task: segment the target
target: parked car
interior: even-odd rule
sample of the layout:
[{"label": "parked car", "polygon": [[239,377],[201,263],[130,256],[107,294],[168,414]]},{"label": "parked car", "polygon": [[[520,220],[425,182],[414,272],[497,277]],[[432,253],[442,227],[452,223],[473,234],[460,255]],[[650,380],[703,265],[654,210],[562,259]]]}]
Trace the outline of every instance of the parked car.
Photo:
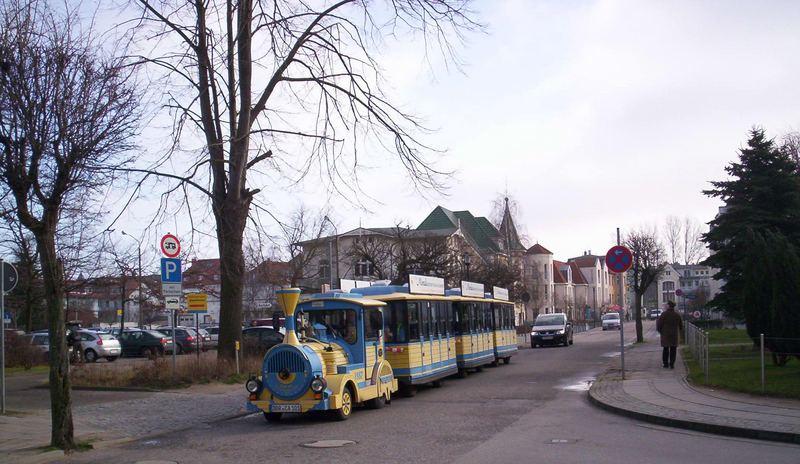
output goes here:
[{"label": "parked car", "polygon": [[263,355],[272,347],[283,342],[284,334],[284,328],[277,331],[268,326],[256,326],[243,329],[242,334],[242,343],[247,354],[252,354],[254,349],[259,356]]},{"label": "parked car", "polygon": [[117,336],[121,346],[123,356],[144,356],[148,357],[164,355],[166,353],[171,353],[173,349],[173,344],[171,338],[157,331],[152,330],[127,329]]},{"label": "parked car", "polygon": [[209,349],[213,349],[217,348],[217,340],[213,339],[207,329],[199,328],[199,334],[201,338],[201,346],[203,351],[207,351]]},{"label": "parked car", "polygon": [[657,309],[651,309],[648,315],[649,319],[656,319],[661,315],[662,311],[663,310]]},{"label": "parked car", "polygon": [[616,312],[610,312],[602,316],[602,330],[604,331],[614,329],[620,330],[620,314]]},{"label": "parked car", "polygon": [[218,343],[219,327],[217,326],[209,326],[204,329],[208,334],[214,347],[216,347]]},{"label": "parked car", "polygon": [[573,331],[572,324],[564,313],[553,313],[549,314],[540,314],[536,319],[532,328],[531,337],[531,347],[534,348],[548,344],[562,344],[566,346],[573,344]]},{"label": "parked car", "polygon": [[87,362],[96,362],[98,358],[103,357],[110,362],[114,362],[122,353],[121,343],[112,334],[99,333],[88,330],[78,330],[80,348],[83,359]]},{"label": "parked car", "polygon": [[[196,331],[192,328],[179,326],[175,328],[174,338],[175,336],[177,354],[188,353],[197,350],[200,346],[201,340]],[[158,327],[157,331],[169,337],[173,336],[173,327]]]},{"label": "parked car", "polygon": [[42,332],[34,332],[28,335],[31,345],[33,346],[46,356],[49,356],[49,333],[46,331]]}]

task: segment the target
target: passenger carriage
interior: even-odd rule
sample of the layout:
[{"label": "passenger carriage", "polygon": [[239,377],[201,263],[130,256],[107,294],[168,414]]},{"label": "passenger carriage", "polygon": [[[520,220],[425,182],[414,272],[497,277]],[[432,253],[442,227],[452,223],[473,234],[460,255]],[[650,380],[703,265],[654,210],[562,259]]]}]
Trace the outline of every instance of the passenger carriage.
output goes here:
[{"label": "passenger carriage", "polygon": [[[278,421],[284,413],[306,413],[312,411],[330,411],[335,418],[342,420],[349,418],[355,403],[364,403],[369,407],[378,408],[389,402],[399,386],[390,363],[386,360],[383,335],[383,311],[386,303],[346,293],[330,293],[314,295],[299,304],[300,289],[286,289],[277,291],[279,301],[286,315],[286,335],[283,343],[271,348],[264,357],[260,377],[253,376],[245,383],[249,396],[247,406],[250,411],[262,411],[267,421]],[[295,328],[298,320],[302,326]]]},{"label": "passenger carriage", "polygon": [[506,364],[510,363],[510,358],[518,351],[514,312],[514,306],[509,300],[508,290],[504,288],[493,287],[493,299],[491,304],[493,316],[493,331],[494,343],[495,363],[501,360]]},{"label": "passenger carriage", "polygon": [[358,288],[350,290],[366,297],[386,302],[387,306],[384,310],[386,355],[401,386],[407,394],[413,395],[417,385],[429,383],[439,387],[443,378],[459,372],[456,357],[456,336],[453,324],[453,298],[445,297],[444,280],[440,278],[410,275],[409,286],[377,286]]},{"label": "passenger carriage", "polygon": [[491,302],[491,298],[486,298],[483,284],[462,281],[461,289],[452,289],[447,291],[446,295],[450,296],[453,302],[453,327],[456,337],[456,357],[459,376],[466,376],[469,369],[481,370],[483,365],[495,362],[493,319]]}]

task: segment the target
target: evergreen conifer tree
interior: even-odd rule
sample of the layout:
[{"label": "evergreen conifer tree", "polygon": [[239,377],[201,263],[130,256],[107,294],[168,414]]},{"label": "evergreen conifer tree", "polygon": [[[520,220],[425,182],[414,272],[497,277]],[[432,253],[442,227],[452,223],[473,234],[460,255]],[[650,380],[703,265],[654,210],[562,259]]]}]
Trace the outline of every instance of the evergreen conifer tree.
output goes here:
[{"label": "evergreen conifer tree", "polygon": [[800,178],[789,156],[777,149],[771,139],[767,139],[763,129],[755,128],[750,131],[750,137],[746,147],[741,149],[738,162],[734,162],[725,168],[731,179],[723,181],[711,182],[714,188],[703,192],[708,196],[720,198],[725,202],[725,207],[719,215],[709,223],[711,229],[703,237],[712,253],[703,263],[721,270],[714,277],[725,281],[721,293],[709,302],[709,306],[717,307],[736,317],[744,316],[743,295],[746,284],[744,277],[745,257],[752,244],[748,229],[760,232],[770,232],[783,235],[790,244],[800,244]]}]

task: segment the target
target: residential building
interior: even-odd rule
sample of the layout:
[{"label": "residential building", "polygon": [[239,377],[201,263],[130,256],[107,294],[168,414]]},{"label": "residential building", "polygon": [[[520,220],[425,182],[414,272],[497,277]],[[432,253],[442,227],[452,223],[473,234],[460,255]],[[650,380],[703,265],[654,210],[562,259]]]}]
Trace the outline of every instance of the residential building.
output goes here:
[{"label": "residential building", "polygon": [[533,321],[538,314],[552,312],[555,306],[554,267],[553,253],[543,246],[537,243],[526,251],[523,260],[523,284],[529,300],[524,303],[524,320]]},{"label": "residential building", "polygon": [[612,302],[611,281],[611,276],[605,264],[605,256],[592,255],[591,251],[587,251],[581,256],[568,259],[568,263],[574,263],[580,271],[587,285],[587,293],[586,304],[584,311],[599,317]]}]

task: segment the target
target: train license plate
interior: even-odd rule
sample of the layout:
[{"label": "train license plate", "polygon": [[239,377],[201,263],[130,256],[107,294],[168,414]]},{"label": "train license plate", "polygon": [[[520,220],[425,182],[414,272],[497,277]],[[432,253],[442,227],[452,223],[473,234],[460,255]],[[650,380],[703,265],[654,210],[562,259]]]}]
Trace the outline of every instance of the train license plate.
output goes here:
[{"label": "train license plate", "polygon": [[555,337],[551,336],[543,336],[542,339],[545,340],[551,340]]},{"label": "train license plate", "polygon": [[270,412],[294,412],[298,413],[301,412],[301,406],[298,404],[272,404],[270,407]]}]

